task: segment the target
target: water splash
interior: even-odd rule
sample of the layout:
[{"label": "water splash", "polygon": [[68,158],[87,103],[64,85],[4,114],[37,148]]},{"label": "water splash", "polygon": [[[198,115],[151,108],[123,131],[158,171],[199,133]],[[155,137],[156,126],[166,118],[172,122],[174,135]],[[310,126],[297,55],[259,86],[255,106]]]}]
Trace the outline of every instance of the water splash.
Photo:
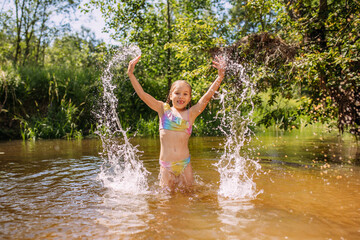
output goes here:
[{"label": "water splash", "polygon": [[226,137],[224,145],[224,151],[217,164],[215,164],[220,175],[220,179],[219,196],[235,199],[254,199],[261,191],[256,190],[256,184],[253,180],[254,175],[262,168],[257,161],[250,158],[243,149],[245,145],[251,141],[253,133],[249,126],[254,125],[251,117],[254,110],[254,103],[252,99],[255,94],[255,84],[248,76],[245,68],[241,65],[234,62],[227,58],[227,70],[228,76],[232,81],[231,87],[227,91],[224,87],[219,95],[222,108],[218,113],[218,117],[220,117],[221,123],[219,127]]},{"label": "water splash", "polygon": [[142,193],[146,192],[148,188],[147,179],[148,172],[144,167],[142,163],[138,158],[139,149],[131,144],[127,135],[127,130],[123,129],[119,120],[116,109],[118,100],[113,92],[116,88],[113,82],[114,70],[118,67],[124,67],[128,64],[129,60],[141,54],[141,50],[137,46],[132,45],[120,48],[114,56],[109,62],[103,73],[101,79],[103,90],[102,98],[99,102],[99,110],[95,114],[98,122],[97,133],[101,139],[103,151],[100,155],[103,161],[98,178],[106,188],[127,193]]}]

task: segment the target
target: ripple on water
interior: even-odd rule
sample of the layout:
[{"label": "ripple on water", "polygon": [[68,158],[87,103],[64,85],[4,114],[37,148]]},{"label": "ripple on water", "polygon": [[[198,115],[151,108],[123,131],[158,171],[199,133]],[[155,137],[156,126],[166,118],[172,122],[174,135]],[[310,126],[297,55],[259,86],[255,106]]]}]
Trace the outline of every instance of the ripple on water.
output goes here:
[{"label": "ripple on water", "polygon": [[[152,155],[146,155],[146,148],[144,152],[144,165],[151,173],[149,177],[150,192],[143,194],[126,194],[106,188],[96,179],[102,160],[98,157],[87,156],[76,158],[55,158],[43,159],[43,152],[40,159],[23,159],[0,165],[2,173],[0,184],[0,239],[117,239],[190,239],[285,239],[357,239],[359,235],[360,217],[360,168],[353,165],[338,165],[332,163],[330,168],[292,166],[262,162],[262,173],[254,177],[257,187],[265,191],[252,200],[243,201],[218,197],[219,179],[218,173],[212,164],[219,155],[216,151],[204,153],[204,157],[198,151],[192,159],[198,185],[193,192],[168,194],[160,191],[157,186],[158,160]],[[203,140],[209,142],[209,138]]]}]

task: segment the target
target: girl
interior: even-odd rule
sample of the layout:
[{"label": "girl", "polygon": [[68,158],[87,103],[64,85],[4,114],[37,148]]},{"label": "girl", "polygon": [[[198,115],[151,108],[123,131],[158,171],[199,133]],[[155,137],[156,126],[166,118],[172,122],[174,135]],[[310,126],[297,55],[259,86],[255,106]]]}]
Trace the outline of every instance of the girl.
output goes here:
[{"label": "girl", "polygon": [[[159,162],[161,167],[159,177],[161,188],[167,188],[172,191],[177,188],[184,189],[188,189],[192,186],[194,179],[190,159],[190,155],[188,146],[188,142],[192,131],[192,125],[197,117],[201,114],[214,94],[218,89],[225,75],[225,61],[221,58],[216,57],[212,66],[218,69],[218,76],[204,95],[197,104],[188,109],[185,107],[190,103],[192,90],[190,85],[186,81],[180,80],[174,82],[171,87],[168,98],[166,103],[157,100],[143,90],[133,73],[136,64],[138,63],[141,56],[139,56],[130,61],[127,72],[133,87],[140,98],[152,109],[158,113],[160,121],[160,142],[161,146]],[[171,108],[169,104],[170,100],[172,104]]]}]

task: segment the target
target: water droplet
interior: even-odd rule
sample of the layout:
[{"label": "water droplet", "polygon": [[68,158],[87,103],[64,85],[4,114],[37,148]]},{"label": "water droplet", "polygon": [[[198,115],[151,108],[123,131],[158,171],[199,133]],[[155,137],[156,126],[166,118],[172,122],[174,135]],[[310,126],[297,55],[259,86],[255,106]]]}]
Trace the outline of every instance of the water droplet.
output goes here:
[{"label": "water droplet", "polygon": [[98,121],[97,133],[102,141],[103,150],[100,154],[103,161],[98,178],[106,188],[117,191],[136,194],[146,192],[148,188],[147,179],[148,172],[144,167],[142,163],[138,158],[139,149],[131,144],[127,135],[127,130],[123,129],[119,120],[116,109],[118,100],[113,92],[116,87],[112,81],[114,71],[117,66],[121,66],[128,63],[129,60],[137,56],[141,55],[140,49],[134,45],[121,47],[110,61],[105,69],[101,78],[103,89],[103,95],[99,102],[99,106],[94,113]]}]

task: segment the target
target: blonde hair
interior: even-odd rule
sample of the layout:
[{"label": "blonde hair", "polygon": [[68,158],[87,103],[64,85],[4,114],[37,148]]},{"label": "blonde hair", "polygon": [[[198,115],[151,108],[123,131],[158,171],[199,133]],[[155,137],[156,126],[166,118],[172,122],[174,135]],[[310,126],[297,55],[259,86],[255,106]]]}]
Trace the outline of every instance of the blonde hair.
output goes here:
[{"label": "blonde hair", "polygon": [[[170,88],[168,96],[166,102],[167,103],[169,104],[170,102],[170,96],[171,94],[174,90],[177,84],[179,84],[183,83],[187,85],[190,89],[190,97],[191,99],[192,90],[191,86],[187,81],[183,80],[178,80],[174,82],[173,82]],[[189,106],[191,107],[191,102],[190,100]]]}]

